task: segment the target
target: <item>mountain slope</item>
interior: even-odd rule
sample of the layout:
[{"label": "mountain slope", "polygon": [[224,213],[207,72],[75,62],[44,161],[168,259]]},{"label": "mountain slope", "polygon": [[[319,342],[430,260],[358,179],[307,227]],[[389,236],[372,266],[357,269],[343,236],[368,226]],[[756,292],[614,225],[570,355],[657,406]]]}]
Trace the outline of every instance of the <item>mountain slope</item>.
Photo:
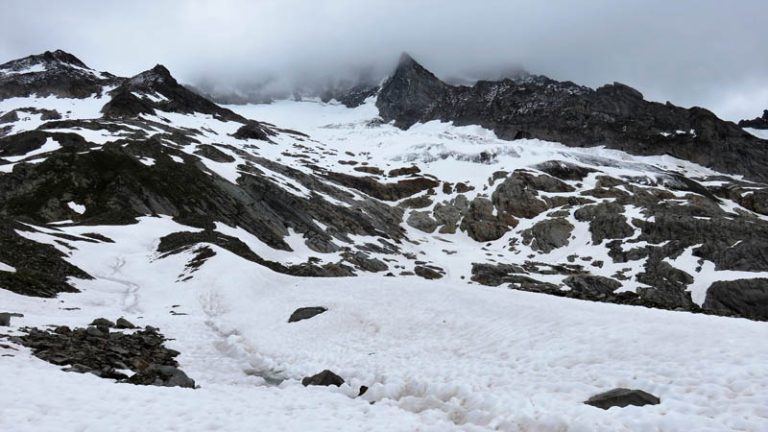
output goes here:
[{"label": "mountain slope", "polygon": [[494,82],[482,81],[471,87],[446,85],[405,53],[392,76],[383,86],[377,100],[377,106],[385,121],[394,120],[398,127],[407,128],[418,122],[434,120],[451,121],[458,125],[476,124],[492,130],[500,137],[506,139],[536,138],[578,147],[601,145],[639,155],[671,155],[726,173],[739,174],[753,180],[768,181],[768,146],[732,123],[723,121],[707,110],[700,108],[683,109],[672,105],[645,101],[638,91],[617,82],[594,90],[568,82],[558,82],[542,76],[529,76],[514,80],[508,79]]},{"label": "mountain slope", "polygon": [[[111,428],[121,430],[211,429],[508,431],[625,430],[765,431],[765,343],[768,311],[768,189],[758,176],[740,174],[661,153],[658,142],[634,132],[621,139],[616,122],[603,119],[580,132],[565,127],[557,113],[579,103],[592,115],[598,102],[618,107],[623,122],[656,123],[641,113],[656,110],[624,87],[600,92],[535,76],[463,88],[448,86],[407,56],[380,92],[358,88],[346,103],[285,100],[266,105],[219,106],[183,86],[161,65],[127,79],[93,71],[73,56],[59,51],[6,63],[0,84],[17,92],[0,99],[0,304],[12,323],[0,329],[0,375],[12,392],[0,392],[0,430]],[[65,358],[48,355],[57,365],[45,363],[20,341],[32,325],[59,334],[121,338],[116,329],[88,326],[96,317],[123,318],[142,326],[160,327],[180,367],[200,385],[195,390],[114,384],[118,370],[93,370],[94,374],[61,373]],[[661,398],[660,405],[603,410],[583,404],[589,396],[618,387],[640,388]],[[562,143],[492,131],[523,119],[551,134],[585,140]],[[330,368],[346,381],[338,387],[303,387],[301,379]],[[305,306],[324,311],[311,319],[288,323],[291,313]],[[653,126],[681,142],[701,143],[691,133]],[[670,107],[670,129],[697,113]],[[501,96],[481,110],[475,97],[499,90]],[[518,111],[507,104],[522,98],[534,102],[531,113]],[[145,371],[152,367],[140,362],[125,369]],[[735,138],[716,118],[712,124],[727,131],[725,142]],[[450,123],[445,113],[463,115]]]}]

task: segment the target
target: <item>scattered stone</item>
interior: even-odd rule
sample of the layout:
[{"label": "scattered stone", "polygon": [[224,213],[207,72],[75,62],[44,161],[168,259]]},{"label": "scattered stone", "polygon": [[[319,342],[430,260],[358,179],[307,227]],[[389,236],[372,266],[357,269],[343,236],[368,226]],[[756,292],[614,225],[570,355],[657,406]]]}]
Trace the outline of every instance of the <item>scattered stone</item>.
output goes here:
[{"label": "scattered stone", "polygon": [[92,321],[90,326],[103,327],[111,328],[115,327],[115,323],[105,318],[98,318]]},{"label": "scattered stone", "polygon": [[345,381],[340,377],[331,371],[329,370],[325,370],[313,376],[302,378],[302,385],[307,386],[313,385],[314,386],[341,386]]},{"label": "scattered stone", "polygon": [[364,385],[363,384],[360,388],[358,395],[358,397],[363,395],[368,391],[368,387]]},{"label": "scattered stone", "polygon": [[[34,356],[53,364],[65,366],[67,371],[85,373],[92,373],[103,378],[115,379],[121,382],[130,382],[136,384],[189,387],[194,388],[194,382],[177,368],[178,364],[175,359],[180,352],[164,347],[166,338],[150,327],[132,333],[110,332],[108,328],[101,326],[71,329],[66,326],[58,326],[52,331],[33,328],[23,328],[25,335],[10,339],[31,349]],[[129,378],[120,371],[131,370],[136,374]]]},{"label": "scattered stone", "polygon": [[115,326],[115,328],[120,329],[133,329],[137,327],[129,321],[122,317],[121,317],[117,319]]},{"label": "scattered stone", "polygon": [[328,309],[324,307],[319,306],[317,307],[305,307],[299,308],[293,312],[289,318],[288,322],[290,323],[312,318],[318,315],[327,311]]},{"label": "scattered stone", "polygon": [[435,231],[438,226],[438,222],[430,216],[430,212],[424,211],[412,211],[410,215],[406,221],[408,225],[419,230],[427,233],[431,233]]},{"label": "scattered stone", "polygon": [[423,278],[432,280],[435,279],[439,279],[443,277],[444,273],[443,270],[433,266],[414,266],[414,273],[419,276]]},{"label": "scattered stone", "polygon": [[153,364],[128,378],[126,382],[139,385],[151,385],[169,387],[195,388],[195,381],[187,376],[183,371],[173,366]]},{"label": "scattered stone", "polygon": [[623,388],[618,388],[593,396],[583,403],[606,410],[612,407],[625,407],[629,405],[637,406],[652,405],[656,405],[660,403],[660,398],[641,390],[635,390]]}]

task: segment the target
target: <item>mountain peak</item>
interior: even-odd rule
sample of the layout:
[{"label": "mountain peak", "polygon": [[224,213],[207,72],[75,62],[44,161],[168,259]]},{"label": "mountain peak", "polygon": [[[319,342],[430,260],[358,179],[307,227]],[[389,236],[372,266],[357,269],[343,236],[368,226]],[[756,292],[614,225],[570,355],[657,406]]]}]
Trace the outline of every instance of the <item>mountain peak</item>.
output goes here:
[{"label": "mountain peak", "polygon": [[65,51],[60,49],[53,51],[47,51],[40,55],[39,56],[49,62],[55,62],[67,64],[88,69],[90,69],[89,67],[74,55]]},{"label": "mountain peak", "polygon": [[129,79],[128,85],[132,87],[153,87],[157,85],[176,85],[178,84],[169,71],[165,66],[158,64],[153,67],[153,68],[140,73]]},{"label": "mountain peak", "polygon": [[32,72],[39,72],[42,70],[32,70],[34,66],[41,67],[46,70],[63,66],[69,68],[73,67],[78,68],[91,69],[75,56],[62,50],[56,50],[54,51],[46,51],[40,54],[31,55],[26,57],[13,60],[0,65],[0,69],[15,71],[24,71],[29,69]]}]

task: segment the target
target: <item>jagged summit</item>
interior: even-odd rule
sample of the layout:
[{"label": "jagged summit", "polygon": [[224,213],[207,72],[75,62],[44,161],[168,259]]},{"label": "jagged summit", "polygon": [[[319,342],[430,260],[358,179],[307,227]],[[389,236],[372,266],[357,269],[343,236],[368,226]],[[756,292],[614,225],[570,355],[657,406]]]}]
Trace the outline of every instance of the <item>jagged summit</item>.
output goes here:
[{"label": "jagged summit", "polygon": [[137,88],[149,88],[166,85],[167,86],[176,86],[178,83],[165,66],[159,64],[150,69],[138,74],[128,80],[126,85]]},{"label": "jagged summit", "polygon": [[101,108],[104,116],[110,118],[121,118],[134,117],[144,114],[154,114],[157,110],[168,112],[210,114],[223,120],[231,120],[243,123],[250,123],[248,120],[227,109],[221,107],[178,83],[165,66],[158,64],[152,68],[136,75],[124,81],[121,85],[111,92],[113,99]]},{"label": "jagged summit", "polygon": [[0,99],[12,97],[25,97],[33,94],[42,97],[48,96],[84,98],[100,93],[105,86],[114,86],[120,83],[121,79],[110,74],[98,72],[90,68],[83,62],[73,55],[62,50],[55,50],[10,61],[0,66]]},{"label": "jagged summit", "polygon": [[33,55],[19,59],[13,60],[0,65],[0,70],[19,72],[39,64],[47,69],[53,67],[60,67],[64,66],[69,67],[73,66],[78,68],[91,69],[74,55],[60,49],[53,51],[45,51],[44,53]]},{"label": "jagged summit", "polygon": [[561,82],[542,76],[532,75],[519,80],[479,81],[473,86],[453,86],[443,82],[408,55],[403,55],[393,75],[385,82],[378,96],[377,106],[383,119],[405,130],[416,123],[436,120],[451,121],[458,125],[476,124],[492,130],[502,139],[536,138],[576,147],[604,146],[642,155],[660,155],[667,154],[724,172],[744,175],[751,180],[768,181],[768,151],[763,142],[747,133],[734,123],[721,120],[709,111],[701,108],[686,109],[672,105],[646,101],[639,91],[620,83],[609,84],[595,90],[569,82]]}]

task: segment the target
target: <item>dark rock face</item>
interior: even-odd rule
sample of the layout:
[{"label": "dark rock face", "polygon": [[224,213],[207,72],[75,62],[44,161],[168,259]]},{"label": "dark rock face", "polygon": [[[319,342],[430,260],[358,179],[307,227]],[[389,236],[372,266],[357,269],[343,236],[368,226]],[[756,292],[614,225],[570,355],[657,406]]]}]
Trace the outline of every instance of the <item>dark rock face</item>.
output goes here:
[{"label": "dark rock face", "polygon": [[570,236],[574,228],[572,224],[563,218],[554,218],[539,222],[531,228],[522,232],[523,244],[530,245],[532,249],[547,253],[555,249],[568,245]]},{"label": "dark rock face", "polygon": [[313,376],[302,378],[302,385],[307,386],[313,385],[314,386],[341,386],[345,381],[339,376],[329,370],[325,370]]},{"label": "dark rock face", "polygon": [[167,387],[172,387],[195,388],[195,381],[190,378],[181,370],[173,366],[152,364],[148,367],[138,372],[127,379],[128,383],[140,385],[151,385]]},{"label": "dark rock face", "polygon": [[328,309],[319,305],[318,307],[305,307],[299,308],[292,313],[288,320],[289,323],[296,322],[303,320],[312,318],[327,311]]},{"label": "dark rock face", "polygon": [[84,98],[101,93],[103,87],[109,85],[118,85],[123,79],[108,74],[96,72],[87,67],[84,63],[71,54],[58,50],[51,51],[8,62],[0,65],[0,69],[10,73],[0,74],[0,99],[15,97],[26,97],[34,94],[40,97],[51,96],[74,98]]},{"label": "dark rock face", "polygon": [[377,99],[377,106],[383,119],[405,129],[416,123],[434,120],[451,121],[458,125],[476,124],[494,130],[499,137],[506,139],[537,138],[577,147],[602,145],[640,155],[657,155],[668,154],[728,173],[741,174],[754,180],[768,181],[768,149],[763,142],[741,130],[736,124],[721,120],[712,113],[701,108],[685,109],[671,105],[645,101],[640,93],[626,85],[615,83],[594,90],[568,82],[558,82],[542,76],[530,76],[493,82],[481,81],[471,87],[447,85],[408,56],[404,55],[394,73],[384,84]]},{"label": "dark rock face", "polygon": [[619,388],[593,396],[583,403],[606,410],[612,407],[625,407],[631,405],[635,406],[656,405],[662,401],[659,398],[651,394],[641,390],[632,390],[624,388]]},{"label": "dark rock face", "polygon": [[731,281],[721,281],[713,283],[709,288],[703,305],[705,308],[737,314],[745,317],[762,320],[768,320],[768,279],[743,279]]},{"label": "dark rock face", "polygon": [[443,270],[437,267],[433,266],[422,265],[418,265],[414,267],[414,273],[418,276],[427,279],[433,280],[442,278],[444,274]]},{"label": "dark rock face", "polygon": [[[137,384],[146,385],[177,386],[194,388],[194,382],[178,369],[175,358],[179,353],[164,346],[165,337],[151,327],[131,333],[110,332],[109,328],[103,326],[71,329],[65,326],[59,326],[55,330],[21,329],[27,333],[12,340],[30,348],[35,356],[50,363],[62,366],[70,366],[64,370],[84,373],[89,372],[101,377]],[[117,371],[130,369],[136,373],[129,377]],[[102,318],[94,321],[103,325],[109,322]]]},{"label": "dark rock face", "polygon": [[571,289],[580,291],[597,297],[609,295],[622,286],[620,282],[610,278],[600,276],[588,275],[572,275],[564,279],[563,283],[570,287]]},{"label": "dark rock face", "polygon": [[17,231],[25,232],[33,231],[30,227],[0,216],[0,261],[16,268],[16,272],[0,272],[0,287],[19,294],[40,297],[52,297],[61,292],[79,292],[67,282],[70,277],[85,279],[91,278],[88,274],[66,261],[63,253],[51,245],[38,243],[19,235]]}]

